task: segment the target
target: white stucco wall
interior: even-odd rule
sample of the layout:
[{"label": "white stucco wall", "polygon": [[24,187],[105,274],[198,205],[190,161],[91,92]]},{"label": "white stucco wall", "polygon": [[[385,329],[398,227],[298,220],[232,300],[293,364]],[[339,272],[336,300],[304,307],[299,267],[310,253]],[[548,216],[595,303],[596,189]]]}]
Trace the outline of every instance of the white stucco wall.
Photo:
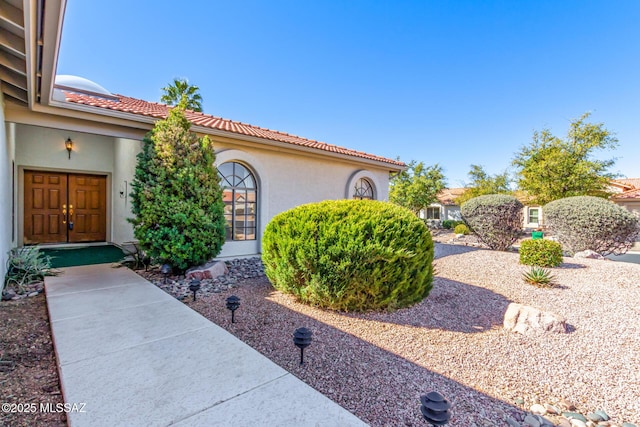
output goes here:
[{"label": "white stucco wall", "polygon": [[[13,181],[12,176],[12,163],[14,155],[13,145],[11,135],[13,126],[5,123],[4,102],[2,92],[0,92],[0,200],[4,200],[0,207],[0,271],[3,280],[6,273],[6,268],[8,253],[12,246],[12,185]],[[0,289],[4,287],[4,279],[0,285]]]},{"label": "white stucco wall", "polygon": [[138,141],[120,138],[114,139],[114,155],[112,189],[112,208],[113,206],[111,227],[112,231],[112,242],[120,243],[134,241],[133,230],[133,226],[126,220],[133,216],[131,212],[131,203],[129,195],[131,191],[131,183],[134,177],[137,160],[136,156],[141,150],[142,142]]},{"label": "white stucco wall", "polygon": [[[248,166],[256,176],[258,183],[258,235],[262,236],[266,226],[274,215],[302,204],[331,199],[342,199],[346,198],[355,179],[363,176],[375,185],[375,193],[378,200],[388,200],[388,170],[379,168],[369,168],[361,164],[342,161],[325,157],[308,156],[280,151],[278,152],[257,148],[239,147],[213,140],[217,155],[216,165],[228,162],[235,161]],[[227,241],[222,249],[221,257],[233,256],[261,252],[261,242],[259,237],[256,241]]]},{"label": "white stucco wall", "polygon": [[[104,136],[26,125],[18,125],[16,131],[16,167],[45,169],[75,172],[97,172],[112,173],[114,161],[114,147],[113,138]],[[70,137],[73,142],[73,151],[70,159],[64,143]]]},{"label": "white stucco wall", "polygon": [[[331,158],[326,156],[267,149],[258,146],[236,144],[234,140],[213,138],[217,156],[216,164],[234,161],[242,163],[254,173],[258,184],[258,237],[262,235],[267,224],[274,215],[301,204],[330,199],[352,198],[354,182],[360,178],[366,178],[374,185],[376,200],[388,200],[388,169],[384,167],[370,167],[354,161]],[[107,207],[107,240],[117,243],[134,241],[133,229],[126,219],[131,217],[131,201],[129,195],[137,161],[136,156],[142,148],[142,141],[24,125],[16,125],[16,143],[15,156],[19,186],[18,206],[23,202],[21,179],[24,169],[39,169],[70,172],[97,173],[108,175]],[[231,241],[224,244],[221,256],[237,256],[261,253],[261,239],[251,241]],[[68,137],[74,142],[70,160],[63,144]],[[22,236],[22,219],[23,211],[20,207],[17,211],[20,225],[17,235]]]}]

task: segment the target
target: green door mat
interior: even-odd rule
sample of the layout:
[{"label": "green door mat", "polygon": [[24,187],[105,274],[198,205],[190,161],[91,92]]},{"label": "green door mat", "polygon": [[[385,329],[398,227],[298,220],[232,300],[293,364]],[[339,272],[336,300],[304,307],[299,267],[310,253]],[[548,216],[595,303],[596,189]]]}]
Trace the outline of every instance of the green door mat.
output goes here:
[{"label": "green door mat", "polygon": [[52,267],[57,268],[107,263],[118,262],[122,260],[125,256],[123,252],[119,247],[112,245],[102,245],[100,246],[89,246],[48,249],[41,247],[41,252],[50,257]]}]

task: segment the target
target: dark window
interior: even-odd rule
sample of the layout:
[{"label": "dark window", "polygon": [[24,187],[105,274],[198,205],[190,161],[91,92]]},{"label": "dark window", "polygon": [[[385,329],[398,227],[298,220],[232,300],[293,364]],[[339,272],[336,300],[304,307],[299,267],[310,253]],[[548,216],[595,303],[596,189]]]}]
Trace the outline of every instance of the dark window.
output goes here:
[{"label": "dark window", "polygon": [[362,178],[356,181],[355,185],[354,194],[353,198],[361,200],[365,199],[374,200],[374,192],[372,183],[368,179]]},{"label": "dark window", "polygon": [[424,219],[434,219],[439,220],[440,218],[440,208],[438,207],[427,207],[426,210],[426,218]]},{"label": "dark window", "polygon": [[218,171],[221,178],[221,187],[223,188],[224,214],[227,222],[226,235],[226,240],[256,240],[257,186],[256,181],[252,173],[246,167],[239,163],[230,162],[222,164],[218,167]]}]

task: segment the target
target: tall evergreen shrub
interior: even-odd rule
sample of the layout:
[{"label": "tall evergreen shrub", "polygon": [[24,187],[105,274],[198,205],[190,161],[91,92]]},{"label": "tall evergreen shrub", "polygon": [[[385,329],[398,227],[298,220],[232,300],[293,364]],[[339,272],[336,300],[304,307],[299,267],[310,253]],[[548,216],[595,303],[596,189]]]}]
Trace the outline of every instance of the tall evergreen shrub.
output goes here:
[{"label": "tall evergreen shrub", "polygon": [[338,200],[303,205],[276,215],[267,226],[263,238],[263,260],[266,274],[277,290],[295,295],[300,301],[313,305],[343,311],[361,311],[375,309],[394,309],[420,301],[426,297],[432,288],[434,247],[429,230],[424,223],[407,209],[385,202],[366,200]]},{"label": "tall evergreen shrub", "polygon": [[170,111],[166,119],[157,122],[153,129],[144,139],[143,151],[138,155],[131,196],[134,218],[128,220],[133,224],[135,236],[146,253],[158,262],[167,263],[180,270],[202,263],[216,256],[220,251],[225,240],[225,223],[222,196],[217,170],[214,165],[215,155],[211,141],[207,137],[199,138],[190,129],[191,124],[184,115],[185,103],[181,103]]}]

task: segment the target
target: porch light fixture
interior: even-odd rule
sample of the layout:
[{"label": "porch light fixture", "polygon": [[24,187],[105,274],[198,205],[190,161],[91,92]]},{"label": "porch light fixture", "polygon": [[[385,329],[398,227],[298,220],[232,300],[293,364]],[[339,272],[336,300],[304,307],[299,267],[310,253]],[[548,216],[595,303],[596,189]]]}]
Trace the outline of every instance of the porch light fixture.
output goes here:
[{"label": "porch light fixture", "polygon": [[444,425],[448,423],[451,417],[451,403],[441,394],[435,391],[432,391],[420,397],[421,404],[421,411],[424,418],[427,422],[435,426]]},{"label": "porch light fixture", "polygon": [[235,323],[235,319],[234,315],[236,310],[239,308],[240,304],[240,298],[234,295],[232,295],[226,299],[226,308],[230,310],[232,313],[232,323]]},{"label": "porch light fixture", "polygon": [[200,289],[201,285],[200,286],[201,281],[197,279],[193,279],[190,283],[189,288],[193,293],[193,300],[195,303],[196,299],[196,294],[199,289]]},{"label": "porch light fixture", "polygon": [[294,343],[300,350],[300,365],[303,365],[304,361],[304,348],[308,347],[311,343],[312,339],[312,331],[305,327],[297,329],[294,333],[293,338]]},{"label": "porch light fixture", "polygon": [[68,152],[69,160],[73,149],[73,142],[70,138],[67,138],[66,142],[65,140],[65,147]]}]

